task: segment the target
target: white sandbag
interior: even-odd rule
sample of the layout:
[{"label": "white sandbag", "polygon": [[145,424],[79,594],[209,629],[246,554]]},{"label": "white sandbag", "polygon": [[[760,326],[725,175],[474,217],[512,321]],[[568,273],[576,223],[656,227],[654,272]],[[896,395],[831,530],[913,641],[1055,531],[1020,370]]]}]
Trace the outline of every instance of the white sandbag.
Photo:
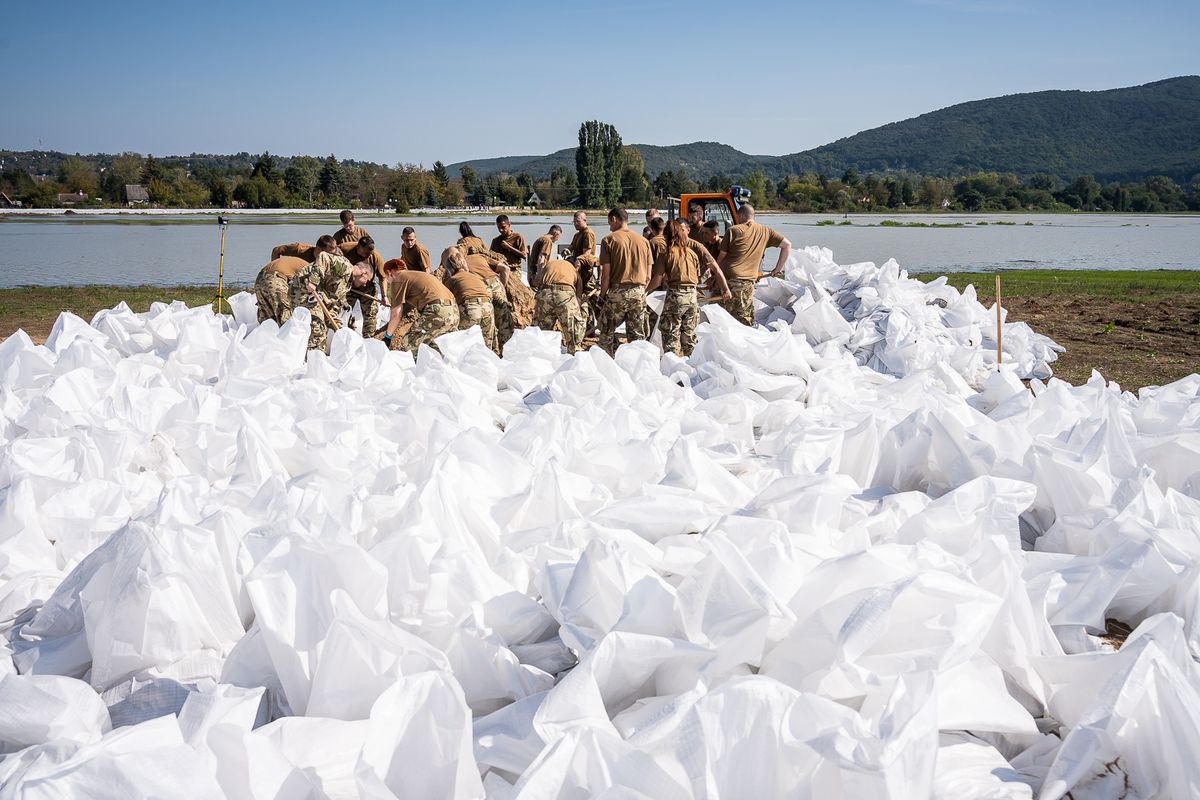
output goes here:
[{"label": "white sandbag", "polygon": [[453,677],[443,672],[425,672],[398,682],[379,697],[372,709],[356,777],[361,798],[439,797],[460,800],[483,797],[483,791],[472,753],[471,718],[461,691]]},{"label": "white sandbag", "polygon": [[[1200,653],[1200,376],[1131,395],[1097,377],[1082,386],[1023,378],[1047,374],[1057,347],[1013,319],[1005,323],[1005,369],[996,370],[990,342],[994,313],[944,281],[914,282],[895,263],[838,265],[827,250],[796,250],[783,278],[759,282],[756,329],[707,304],[690,358],[665,357],[651,341],[566,356],[555,332],[518,330],[498,359],[473,330],[451,332],[412,357],[345,329],[331,336],[329,353],[306,353],[310,313],[258,325],[175,303],[59,320],[52,346],[36,346],[21,332],[0,343],[0,690],[3,792],[98,793],[128,796],[794,797],[1077,796],[1128,786],[1140,795],[1192,796]],[[1116,620],[1138,628],[1119,651],[1105,634]]]},{"label": "white sandbag", "polygon": [[10,674],[0,679],[0,707],[5,711],[0,717],[0,752],[13,752],[32,745],[61,741],[87,744],[97,742],[111,727],[108,711],[103,702],[86,683],[71,678],[53,675],[20,675]]}]

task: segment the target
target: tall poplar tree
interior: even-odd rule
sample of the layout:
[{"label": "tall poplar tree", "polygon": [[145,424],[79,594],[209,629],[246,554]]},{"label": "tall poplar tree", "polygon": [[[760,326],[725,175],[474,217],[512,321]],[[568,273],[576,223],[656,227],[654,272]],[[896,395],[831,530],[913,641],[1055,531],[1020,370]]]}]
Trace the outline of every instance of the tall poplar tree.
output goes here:
[{"label": "tall poplar tree", "polygon": [[613,125],[594,120],[581,123],[579,130],[579,142],[576,152],[576,171],[581,205],[587,208],[609,207],[617,205],[621,192],[621,177],[624,159],[621,137]]}]

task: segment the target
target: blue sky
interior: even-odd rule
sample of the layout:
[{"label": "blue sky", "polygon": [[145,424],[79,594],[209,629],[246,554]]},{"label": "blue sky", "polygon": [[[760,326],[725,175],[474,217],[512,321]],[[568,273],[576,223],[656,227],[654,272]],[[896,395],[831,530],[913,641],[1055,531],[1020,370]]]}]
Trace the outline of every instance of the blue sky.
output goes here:
[{"label": "blue sky", "polygon": [[896,2],[694,2],[684,5],[641,2],[391,3],[159,2],[4,3],[0,20],[0,148],[167,154],[236,151],[326,154],[384,162],[445,163],[471,158],[547,152],[574,145],[579,121],[596,118],[615,124],[627,143],[673,144],[701,140],[721,141],[750,153],[785,154],[820,145],[855,132],[968,100],[1052,88],[1105,89],[1200,72],[1200,2],[1055,2],[1031,0],[900,0]]}]

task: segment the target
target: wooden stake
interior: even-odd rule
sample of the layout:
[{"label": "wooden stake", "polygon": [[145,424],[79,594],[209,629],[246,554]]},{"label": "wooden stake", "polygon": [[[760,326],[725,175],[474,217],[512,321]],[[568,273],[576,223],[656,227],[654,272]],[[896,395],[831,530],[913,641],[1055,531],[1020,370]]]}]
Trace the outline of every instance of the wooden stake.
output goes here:
[{"label": "wooden stake", "polygon": [[341,327],[340,319],[331,314],[329,310],[318,293],[315,293],[314,296],[318,306],[325,317],[327,326],[333,330],[339,330]]},{"label": "wooden stake", "polygon": [[1001,282],[1000,271],[995,272],[995,296],[996,318],[996,340],[997,362],[998,367],[1002,362],[1002,322],[1001,299]]}]

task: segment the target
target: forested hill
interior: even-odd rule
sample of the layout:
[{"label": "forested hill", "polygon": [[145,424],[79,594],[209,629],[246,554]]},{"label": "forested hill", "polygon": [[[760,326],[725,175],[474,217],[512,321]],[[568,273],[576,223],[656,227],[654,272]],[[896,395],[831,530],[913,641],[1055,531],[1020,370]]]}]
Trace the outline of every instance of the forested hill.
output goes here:
[{"label": "forested hill", "polygon": [[[790,174],[815,173],[836,176],[853,166],[860,174],[891,171],[943,176],[963,175],[983,170],[1027,176],[1042,172],[1067,180],[1088,173],[1101,180],[1135,180],[1162,173],[1184,183],[1200,170],[1200,76],[1185,76],[1134,87],[1100,91],[1049,91],[1011,95],[964,103],[863,132],[814,149],[780,157],[748,155],[722,143],[704,142],[671,146],[635,145],[643,153],[646,174],[653,176],[667,170],[685,170],[691,178],[705,179],[715,175],[742,175],[758,167],[774,180]],[[455,163],[446,168],[454,176],[465,163],[484,176],[501,171],[547,177],[558,166],[574,170],[574,147],[541,157],[493,159]]]},{"label": "forested hill", "polygon": [[811,172],[838,174],[852,165],[861,173],[891,170],[946,176],[985,171],[1010,172],[1025,176],[1041,172],[1064,178],[1092,173],[1098,180],[1135,180],[1162,173],[1182,182],[1200,170],[1200,76],[1186,76],[1134,87],[1100,91],[1050,91],[1012,95],[960,104],[857,134],[824,146],[780,158],[783,173]]}]

